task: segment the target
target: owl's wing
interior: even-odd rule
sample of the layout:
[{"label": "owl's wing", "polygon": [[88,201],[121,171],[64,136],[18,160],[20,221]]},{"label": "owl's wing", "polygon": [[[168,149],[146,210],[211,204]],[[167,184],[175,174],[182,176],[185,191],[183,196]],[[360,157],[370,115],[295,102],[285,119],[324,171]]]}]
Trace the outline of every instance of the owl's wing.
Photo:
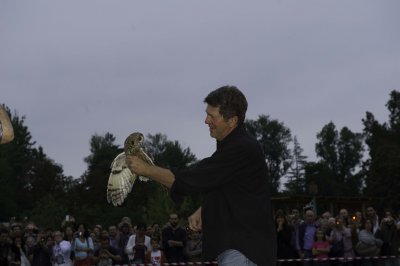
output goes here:
[{"label": "owl's wing", "polygon": [[107,201],[115,206],[121,205],[124,201],[130,192],[135,181],[137,177],[137,175],[131,172],[127,166],[125,161],[126,157],[124,152],[118,155],[113,161],[111,165],[111,172],[108,180],[107,193]]}]

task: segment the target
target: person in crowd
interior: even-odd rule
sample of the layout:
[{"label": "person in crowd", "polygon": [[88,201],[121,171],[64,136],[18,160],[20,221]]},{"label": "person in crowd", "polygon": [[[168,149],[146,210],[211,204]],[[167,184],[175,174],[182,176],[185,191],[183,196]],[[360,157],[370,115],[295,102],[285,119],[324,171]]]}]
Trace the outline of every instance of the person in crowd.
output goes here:
[{"label": "person in crowd", "polygon": [[54,265],[55,266],[72,266],[71,252],[72,250],[71,242],[67,240],[65,240],[65,237],[62,232],[57,230],[53,232],[54,242],[54,244],[52,248],[52,257]]},{"label": "person in crowd", "polygon": [[164,251],[168,261],[170,263],[174,262],[175,263],[185,262],[185,257],[184,252],[186,244],[187,238],[186,230],[183,229],[179,224],[179,219],[178,215],[174,213],[175,214],[170,214],[169,222],[169,226],[168,226],[162,230],[162,239]]},{"label": "person in crowd", "polygon": [[123,218],[120,223],[119,225],[118,242],[118,252],[121,257],[121,264],[129,264],[130,262],[128,255],[125,252],[125,248],[131,235],[132,235],[132,228],[131,224],[130,219],[126,217],[125,219]]},{"label": "person in crowd", "polygon": [[100,247],[101,243],[100,242],[101,233],[103,230],[102,226],[98,224],[96,224],[93,228],[91,232],[91,237],[93,241],[94,249],[94,251],[97,251]]},{"label": "person in crowd", "polygon": [[[358,256],[364,257],[368,257],[379,256],[381,247],[384,242],[380,239],[375,237],[372,231],[372,223],[369,219],[365,219],[361,221],[360,230],[358,234],[358,242],[355,247],[355,251]],[[370,266],[378,266],[378,262],[370,258],[361,260],[361,265]]]},{"label": "person in crowd", "polygon": [[385,266],[396,266],[400,265],[400,261],[398,257],[400,254],[400,225],[396,224],[391,211],[386,211],[384,217],[381,222],[378,230],[376,231],[375,236],[379,239],[383,241],[380,254],[383,256],[396,256],[396,258],[387,258],[384,262]]},{"label": "person in crowd", "polygon": [[20,235],[15,235],[17,236],[13,236],[11,250],[11,257],[9,261],[9,265],[13,266],[17,265],[22,266],[30,266],[30,264],[25,247],[25,244],[22,236]]},{"label": "person in crowd", "polygon": [[6,110],[3,105],[0,105],[0,144],[2,144],[10,142],[14,139],[14,132],[13,127],[8,114]]},{"label": "person in crowd", "polygon": [[[288,224],[288,222],[284,213],[282,210],[278,210],[275,215],[275,225],[277,233],[277,259],[295,259],[295,247],[293,239],[294,235],[294,230],[292,226]],[[279,262],[278,265],[294,265],[294,263],[290,262]]]},{"label": "person in crowd", "polygon": [[15,223],[11,225],[11,236],[12,238],[17,237],[23,237],[23,233],[22,226],[20,223]]},{"label": "person in crowd", "polygon": [[330,257],[333,258],[342,258],[342,257],[346,259],[345,265],[353,265],[353,261],[355,254],[353,248],[352,241],[351,228],[345,227],[341,216],[337,216],[335,220],[335,226],[331,232],[329,239],[331,243]]},{"label": "person in crowd", "polygon": [[146,229],[146,230],[145,234],[151,238],[153,234],[153,229],[151,225],[148,225]]},{"label": "person in crowd", "polygon": [[161,228],[159,223],[153,223],[152,226],[152,234],[151,238],[158,239],[159,241],[160,247],[162,247],[162,239],[161,239],[162,237]]},{"label": "person in crowd", "polygon": [[347,209],[343,208],[339,210],[339,216],[343,224],[343,226],[348,227],[349,221],[349,214]]},{"label": "person in crowd", "polygon": [[28,252],[28,258],[31,263],[31,266],[52,266],[52,246],[53,242],[51,237],[50,235],[50,239],[44,232],[39,232],[37,235],[37,239],[36,243]]},{"label": "person in crowd", "polygon": [[75,230],[73,226],[68,225],[63,228],[63,240],[69,241],[72,245],[75,237],[76,237],[75,232]]},{"label": "person in crowd", "polygon": [[333,217],[329,211],[324,211],[321,216],[318,220],[319,227],[325,234],[328,230],[329,226],[329,218]]},{"label": "person in crowd", "polygon": [[305,222],[301,224],[300,224],[299,228],[298,241],[299,245],[297,248],[298,254],[299,252],[299,257],[306,260],[304,261],[304,265],[312,265],[312,263],[306,259],[313,259],[312,248],[314,242],[315,234],[318,227],[318,225],[315,220],[315,215],[313,211],[314,210],[308,209],[305,213]]},{"label": "person in crowd", "polygon": [[118,230],[116,225],[111,225],[108,227],[108,231],[110,246],[114,248],[118,251],[119,250],[118,239]]},{"label": "person in crowd", "polygon": [[371,205],[366,207],[366,219],[368,219],[371,221],[372,225],[372,230],[373,234],[375,234],[379,227],[380,223],[379,218],[377,214],[374,206]]},{"label": "person in crowd", "polygon": [[96,251],[94,253],[93,259],[93,263],[97,266],[106,266],[119,265],[122,259],[120,255],[118,254],[118,250],[111,246],[110,247],[109,237],[102,235],[100,238],[100,248]]},{"label": "person in crowd", "polygon": [[[216,139],[217,143],[216,151],[209,157],[202,160],[188,168],[181,169],[177,168],[166,169],[154,165],[150,165],[136,156],[127,155],[126,162],[129,169],[141,176],[145,176],[171,189],[171,197],[176,202],[182,202],[184,196],[189,196],[199,192],[203,198],[202,205],[188,218],[190,229],[203,232],[203,259],[207,260],[217,258],[219,266],[232,265],[234,259],[237,264],[247,261],[252,264],[269,265],[275,264],[276,254],[276,233],[273,223],[270,189],[271,185],[264,153],[260,144],[254,136],[246,129],[244,122],[248,104],[245,95],[235,86],[223,86],[209,93],[203,101],[207,104],[205,122],[209,128],[210,136]],[[174,244],[170,242],[174,249],[182,249],[181,244]],[[164,246],[168,258],[169,246]],[[169,243],[164,238],[162,243]]]},{"label": "person in crowd", "polygon": [[317,260],[312,264],[315,266],[329,266],[329,256],[328,256],[330,249],[330,245],[326,238],[325,232],[320,228],[319,227],[316,231],[313,245],[312,246],[312,250],[313,258]]},{"label": "person in crowd", "polygon": [[[291,213],[288,217],[288,223],[293,227],[294,233],[293,237],[294,241],[295,249],[298,250],[299,246],[299,228],[300,224],[304,223],[304,220],[301,218],[299,209],[297,208],[293,208],[291,209]],[[298,259],[300,258],[299,253],[300,252],[295,252],[295,258]],[[297,260],[296,265],[301,265],[303,264],[298,261]]]},{"label": "person in crowd", "polygon": [[11,259],[12,250],[11,252],[11,246],[9,242],[9,232],[6,228],[0,227],[0,265],[3,265],[8,266],[8,263]]},{"label": "person in crowd", "polygon": [[187,259],[188,262],[198,262],[202,261],[202,235],[200,231],[197,231],[189,230],[187,239],[185,252]]},{"label": "person in crowd", "polygon": [[152,238],[151,241],[151,250],[147,251],[145,258],[145,264],[149,265],[158,266],[164,265],[167,261],[164,251],[160,249],[159,240],[160,239]]},{"label": "person in crowd", "polygon": [[88,228],[85,224],[82,223],[78,225],[78,235],[74,240],[73,250],[74,252],[74,260],[75,266],[91,266],[92,252],[93,254],[94,248],[93,241],[91,237],[90,236]]},{"label": "person in crowd", "polygon": [[150,250],[151,250],[151,245],[150,240],[152,239],[146,235],[145,235],[147,227],[146,224],[142,223],[137,225],[136,230],[136,234],[134,234],[130,236],[125,248],[125,251],[128,256],[131,263],[140,264],[144,263],[145,257],[146,252]]}]

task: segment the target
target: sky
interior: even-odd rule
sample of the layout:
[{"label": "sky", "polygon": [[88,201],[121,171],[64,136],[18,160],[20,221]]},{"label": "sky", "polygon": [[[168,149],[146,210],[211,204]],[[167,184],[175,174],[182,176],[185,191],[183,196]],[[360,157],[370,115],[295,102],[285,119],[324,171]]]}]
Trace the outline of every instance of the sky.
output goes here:
[{"label": "sky", "polygon": [[340,129],[345,126],[354,132],[362,132],[362,119],[369,110],[380,123],[388,120],[388,112],[385,106],[392,90],[400,91],[400,0],[301,0],[255,0],[249,1],[227,0],[142,0],[57,0],[0,0],[0,102],[23,117],[33,139],[51,159],[63,166],[64,174],[79,178],[87,168],[84,158],[90,155],[90,139],[94,134],[103,135],[108,131],[116,137],[116,144],[122,145],[125,138],[132,132],[139,131],[145,134],[163,133],[171,140],[178,140],[184,149],[188,147],[199,159],[210,156],[215,149],[215,140],[210,138],[208,129],[204,122],[206,105],[202,102],[209,92],[224,85],[234,85],[240,88],[246,96],[249,104],[247,118],[255,120],[260,115],[266,115],[283,123],[297,139],[309,160],[315,160],[316,134],[331,121]]}]

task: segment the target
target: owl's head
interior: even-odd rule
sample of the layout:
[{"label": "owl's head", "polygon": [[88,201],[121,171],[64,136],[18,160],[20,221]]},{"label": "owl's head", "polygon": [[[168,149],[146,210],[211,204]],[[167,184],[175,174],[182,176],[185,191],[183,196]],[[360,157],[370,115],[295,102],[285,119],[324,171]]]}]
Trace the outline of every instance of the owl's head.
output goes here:
[{"label": "owl's head", "polygon": [[141,148],[141,146],[144,140],[144,137],[142,133],[138,132],[134,132],[127,137],[124,143],[124,150],[126,154],[133,155],[137,153]]}]

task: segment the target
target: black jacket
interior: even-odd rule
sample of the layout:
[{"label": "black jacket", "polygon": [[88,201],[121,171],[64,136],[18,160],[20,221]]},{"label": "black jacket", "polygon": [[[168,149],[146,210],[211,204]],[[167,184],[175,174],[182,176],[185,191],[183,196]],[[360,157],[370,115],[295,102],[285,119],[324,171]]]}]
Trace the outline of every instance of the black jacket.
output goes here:
[{"label": "black jacket", "polygon": [[221,141],[217,141],[217,150],[209,157],[204,159],[190,169],[181,170],[171,169],[174,173],[176,179],[172,187],[171,196],[175,200],[184,195],[189,195],[193,193],[201,193],[203,197],[202,210],[203,242],[203,256],[205,260],[215,259],[219,254],[228,249],[237,249],[257,265],[276,265],[276,234],[271,211],[270,186],[265,158],[261,147],[256,139],[248,134],[243,126],[239,126]]}]

